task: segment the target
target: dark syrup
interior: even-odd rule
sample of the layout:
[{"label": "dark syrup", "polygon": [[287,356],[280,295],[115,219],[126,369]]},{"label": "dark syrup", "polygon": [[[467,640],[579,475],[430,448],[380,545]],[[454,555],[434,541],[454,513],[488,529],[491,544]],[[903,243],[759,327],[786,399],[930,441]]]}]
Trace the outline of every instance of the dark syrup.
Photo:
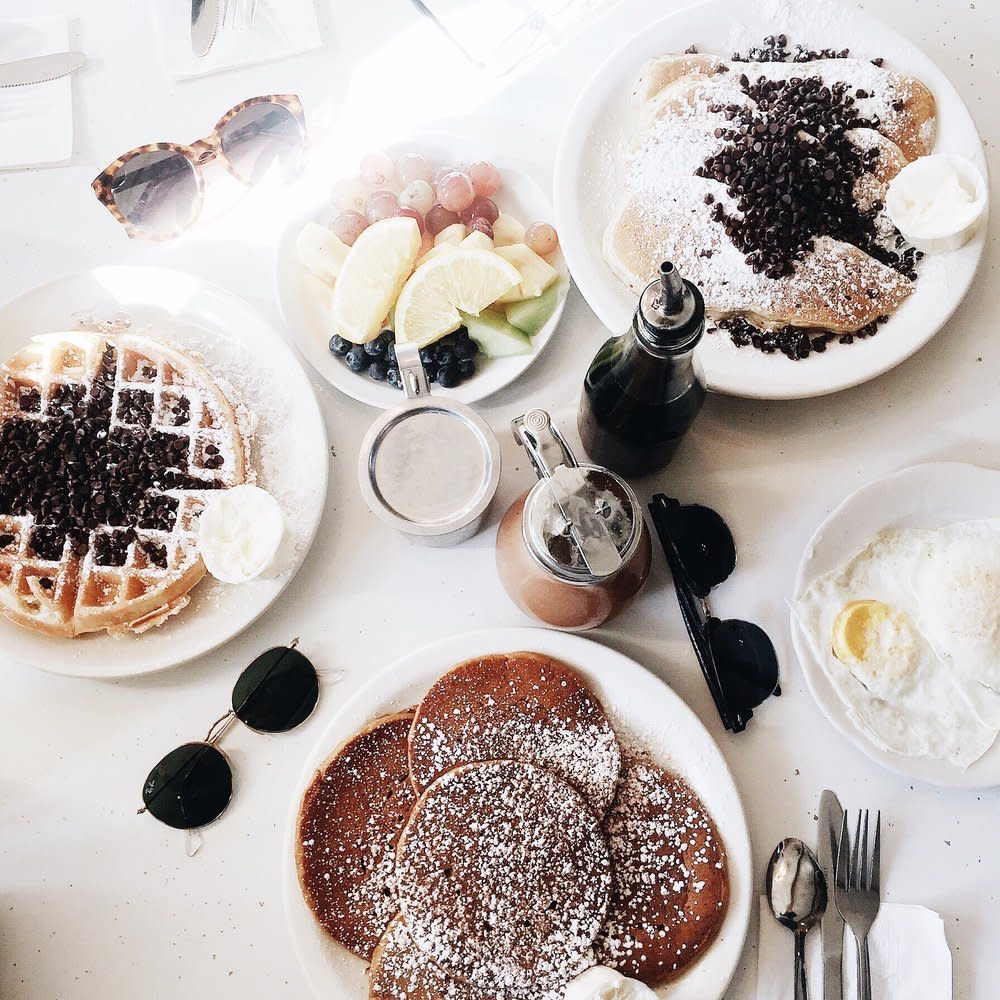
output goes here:
[{"label": "dark syrup", "polygon": [[608,340],[598,353],[585,377],[578,422],[578,427],[584,447],[591,460],[628,477],[640,476],[666,465],[673,457],[682,439],[700,410],[706,394],[704,382],[694,368],[691,354],[669,359],[650,356],[633,338],[627,336]]}]

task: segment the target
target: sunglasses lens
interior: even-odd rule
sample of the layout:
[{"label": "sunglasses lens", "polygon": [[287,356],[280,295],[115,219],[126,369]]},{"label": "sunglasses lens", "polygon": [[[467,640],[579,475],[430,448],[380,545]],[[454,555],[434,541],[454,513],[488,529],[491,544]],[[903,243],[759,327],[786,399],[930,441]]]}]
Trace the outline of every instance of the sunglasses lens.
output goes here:
[{"label": "sunglasses lens", "polygon": [[705,596],[711,588],[726,580],[734,570],[736,562],[735,544],[730,530],[719,514],[710,508],[698,505],[684,505],[670,511],[669,529],[684,569],[699,592],[700,596]]},{"label": "sunglasses lens", "polygon": [[727,701],[732,712],[743,713],[758,706],[777,689],[779,677],[778,659],[772,643],[764,631],[756,625],[745,621],[710,619],[708,635],[719,678]]},{"label": "sunglasses lens", "polygon": [[233,170],[248,184],[255,184],[274,171],[284,180],[291,179],[300,169],[304,151],[304,132],[297,118],[283,105],[262,102],[248,106],[229,119],[220,131],[222,150]]},{"label": "sunglasses lens", "polygon": [[138,154],[128,159],[112,178],[112,191],[115,204],[127,221],[137,228],[155,236],[170,236],[190,226],[194,221],[200,206],[199,184],[194,165],[182,154],[169,150],[157,150]]},{"label": "sunglasses lens", "polygon": [[296,650],[288,647],[275,647],[258,656],[240,676],[234,688],[232,704],[236,716],[252,729],[262,732],[274,733],[287,731],[301,724],[311,713],[318,699],[319,685],[315,669],[308,659]]},{"label": "sunglasses lens", "polygon": [[177,748],[165,756],[150,772],[143,787],[143,801],[148,812],[166,825],[179,829],[194,829],[205,825],[217,818],[226,808],[232,793],[232,773],[224,755],[213,746],[205,743],[189,743]]}]

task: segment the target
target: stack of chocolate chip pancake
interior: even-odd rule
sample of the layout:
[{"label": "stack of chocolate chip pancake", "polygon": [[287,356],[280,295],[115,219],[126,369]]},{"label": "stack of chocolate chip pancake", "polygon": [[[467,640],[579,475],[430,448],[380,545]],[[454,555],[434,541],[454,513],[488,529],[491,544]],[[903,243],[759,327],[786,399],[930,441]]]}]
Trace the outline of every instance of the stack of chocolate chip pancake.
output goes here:
[{"label": "stack of chocolate chip pancake", "polygon": [[298,822],[297,865],[303,894],[325,932],[368,964],[371,1000],[561,1000],[568,982],[595,963],[610,966],[655,988],[682,975],[712,943],[724,918],[729,894],[725,852],[709,814],[681,778],[653,763],[639,745],[623,748],[599,701],[573,669],[542,654],[493,654],[459,665],[438,680],[415,709],[375,719],[333,753],[316,774],[304,796]]},{"label": "stack of chocolate chip pancake", "polygon": [[722,324],[732,320],[759,330],[795,329],[845,337],[868,330],[892,314],[911,293],[917,253],[905,244],[883,210],[887,185],[905,164],[932,151],[938,118],[935,97],[922,82],[875,61],[832,52],[787,51],[783,35],[769,50],[728,60],[697,52],[664,55],[645,64],[633,93],[635,118],[631,147],[621,150],[620,193],[603,238],[605,262],[638,294],[655,275],[660,262],[668,259],[703,292],[708,317]]}]

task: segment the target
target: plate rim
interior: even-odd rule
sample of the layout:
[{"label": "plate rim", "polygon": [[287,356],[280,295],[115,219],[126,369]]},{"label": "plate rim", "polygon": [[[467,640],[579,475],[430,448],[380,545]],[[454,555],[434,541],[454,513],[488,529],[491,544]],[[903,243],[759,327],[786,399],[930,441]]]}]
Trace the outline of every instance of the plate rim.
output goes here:
[{"label": "plate rim", "polygon": [[[817,708],[838,733],[875,763],[893,773],[937,787],[968,790],[1000,787],[1000,737],[984,756],[964,770],[945,761],[922,757],[910,757],[876,747],[866,735],[849,720],[846,707],[832,689],[832,685],[822,665],[814,654],[792,604],[816,575],[809,569],[817,544],[855,507],[892,484],[960,471],[964,475],[987,476],[996,480],[1000,496],[1000,469],[973,463],[946,459],[912,464],[862,484],[841,500],[823,519],[810,536],[797,565],[792,598],[789,602],[789,620],[793,648],[808,690]],[[968,778],[969,772],[986,761],[997,771],[996,777]],[[840,559],[847,559],[850,553],[844,553]]]},{"label": "plate rim", "polygon": [[[314,543],[326,511],[326,501],[329,493],[330,463],[325,459],[321,466],[321,488],[318,492],[318,511],[308,535],[303,537],[301,552],[292,568],[275,579],[278,585],[261,610],[233,632],[224,630],[206,645],[171,655],[167,660],[135,669],[125,664],[130,650],[123,646],[121,657],[115,657],[110,669],[98,671],[91,669],[74,669],[74,657],[64,657],[53,663],[21,656],[18,652],[4,651],[12,664],[38,670],[57,676],[110,681],[150,675],[183,666],[200,657],[211,654],[246,631],[274,606],[302,568]],[[276,327],[241,295],[222,284],[181,268],[154,264],[104,263],[93,267],[69,271],[25,289],[0,303],[0,316],[25,300],[55,287],[94,279],[102,273],[111,272],[119,274],[163,272],[196,282],[198,288],[237,303],[239,307],[278,348],[285,352],[310,390],[306,397],[325,457],[329,452],[329,441],[323,414],[306,372],[295,353]],[[3,618],[1,623],[24,631],[31,639],[31,630]],[[87,635],[77,640],[66,639],[67,643],[89,640]],[[214,337],[211,323],[204,330]],[[98,641],[104,637],[102,633],[94,633]],[[114,666],[115,659],[125,666]]]},{"label": "plate rim", "polygon": [[[579,291],[599,320],[612,330],[625,326],[608,305],[597,269],[610,271],[602,257],[594,259],[584,229],[572,207],[583,175],[582,149],[594,117],[586,114],[588,105],[603,104],[612,92],[605,78],[613,75],[632,48],[643,48],[641,40],[645,35],[662,33],[673,23],[698,15],[719,24],[729,23],[735,13],[738,23],[748,19],[740,0],[698,0],[647,22],[603,60],[572,107],[561,133],[554,162],[553,205],[564,253]],[[710,362],[706,366],[710,391],[739,398],[767,400],[790,400],[822,397],[853,388],[886,374],[919,352],[947,325],[964,300],[981,269],[989,226],[989,170],[981,135],[966,102],[941,68],[914,42],[881,19],[867,11],[835,4],[858,23],[873,27],[894,44],[915,53],[932,66],[976,137],[975,161],[986,181],[988,203],[982,226],[963,249],[973,253],[976,258],[957,283],[951,280],[951,288],[958,288],[944,313],[899,350],[867,366],[848,365],[840,376],[796,385],[794,370],[761,387],[731,379],[721,382],[713,380]]]},{"label": "plate rim", "polygon": [[[295,259],[295,242],[304,225],[318,220],[322,206],[329,203],[329,190],[324,195],[312,190],[308,204],[299,205],[282,230],[275,250],[273,278],[276,299],[288,340],[324,384],[347,397],[379,410],[388,410],[402,401],[402,392],[380,400],[382,392],[394,391],[349,372],[352,381],[331,378],[324,369],[313,361],[312,350],[308,345],[311,333],[305,308],[301,303],[292,302],[292,264]],[[488,399],[509,386],[528,371],[545,351],[558,331],[574,279],[568,267],[560,241],[554,266],[559,273],[558,281],[562,288],[555,311],[539,332],[532,339],[533,349],[531,354],[516,356],[522,363],[512,366],[509,377],[483,391],[462,392],[464,387],[475,386],[478,375],[452,390],[434,386],[435,394],[472,405]],[[522,161],[516,157],[508,157],[498,168],[501,173],[517,177],[518,183],[528,185],[531,200],[537,199],[544,217],[555,218],[555,210],[552,199]],[[451,140],[450,133],[436,132],[428,129],[410,139],[390,143],[385,147],[387,151],[400,150],[408,144],[430,145]],[[302,265],[294,269],[295,278],[301,283]],[[502,362],[510,359],[489,359]]]},{"label": "plate rim", "polygon": [[[689,705],[661,677],[631,657],[586,636],[540,627],[524,626],[500,626],[459,633],[424,644],[394,659],[366,680],[331,716],[310,750],[292,792],[283,836],[282,891],[286,923],[298,964],[315,997],[329,997],[328,983],[320,984],[305,954],[306,945],[295,932],[294,909],[314,920],[301,895],[296,862],[296,833],[300,802],[318,767],[354,730],[340,732],[355,714],[371,715],[376,708],[399,698],[413,678],[431,670],[420,662],[432,657],[441,658],[434,671],[444,671],[477,654],[475,648],[496,652],[534,649],[560,658],[589,677],[591,666],[579,667],[578,661],[597,650],[597,656],[607,663],[595,671],[603,686],[619,686],[621,673],[653,684],[677,717],[682,718],[701,739],[713,757],[723,784],[718,793],[726,796],[733,813],[730,821],[739,828],[739,844],[726,841],[726,850],[739,881],[739,911],[731,890],[726,921],[733,920],[733,947],[719,995],[731,984],[744,952],[757,897],[752,844],[744,805],[733,772],[713,735]],[[673,996],[684,977],[657,990],[657,996]],[[605,694],[601,699],[612,717],[621,714]],[[348,994],[338,973],[338,993],[347,999]]]}]

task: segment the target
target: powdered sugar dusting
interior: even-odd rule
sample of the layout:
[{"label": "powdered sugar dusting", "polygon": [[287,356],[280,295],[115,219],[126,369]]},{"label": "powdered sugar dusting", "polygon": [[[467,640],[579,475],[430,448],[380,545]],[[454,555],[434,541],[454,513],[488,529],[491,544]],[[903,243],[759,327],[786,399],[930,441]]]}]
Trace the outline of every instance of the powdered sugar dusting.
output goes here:
[{"label": "powdered sugar dusting", "polygon": [[592,963],[591,946],[603,922],[611,883],[611,863],[598,820],[579,795],[559,778],[532,765],[509,760],[458,767],[437,780],[419,801],[399,843],[397,869],[398,888],[403,916],[414,942],[443,969],[482,988],[496,990],[547,988],[563,984]]},{"label": "powdered sugar dusting", "polygon": [[676,977],[698,958],[715,937],[722,922],[728,897],[725,853],[713,823],[699,800],[680,778],[634,755],[625,767],[616,800],[605,823],[614,871],[611,905],[596,946],[597,960],[655,987]]},{"label": "powdered sugar dusting", "polygon": [[497,654],[461,665],[440,678],[422,702],[411,737],[411,772],[417,788],[424,789],[438,776],[458,764],[507,758],[535,763],[560,776],[588,798],[602,816],[612,801],[622,761],[617,738],[598,701],[574,672],[558,662],[538,654]]},{"label": "powdered sugar dusting", "polygon": [[373,722],[319,772],[305,795],[299,822],[299,875],[306,897],[323,928],[347,948],[368,959],[399,906],[395,891],[395,846],[415,799],[407,776],[406,745],[412,714],[405,713]]}]

